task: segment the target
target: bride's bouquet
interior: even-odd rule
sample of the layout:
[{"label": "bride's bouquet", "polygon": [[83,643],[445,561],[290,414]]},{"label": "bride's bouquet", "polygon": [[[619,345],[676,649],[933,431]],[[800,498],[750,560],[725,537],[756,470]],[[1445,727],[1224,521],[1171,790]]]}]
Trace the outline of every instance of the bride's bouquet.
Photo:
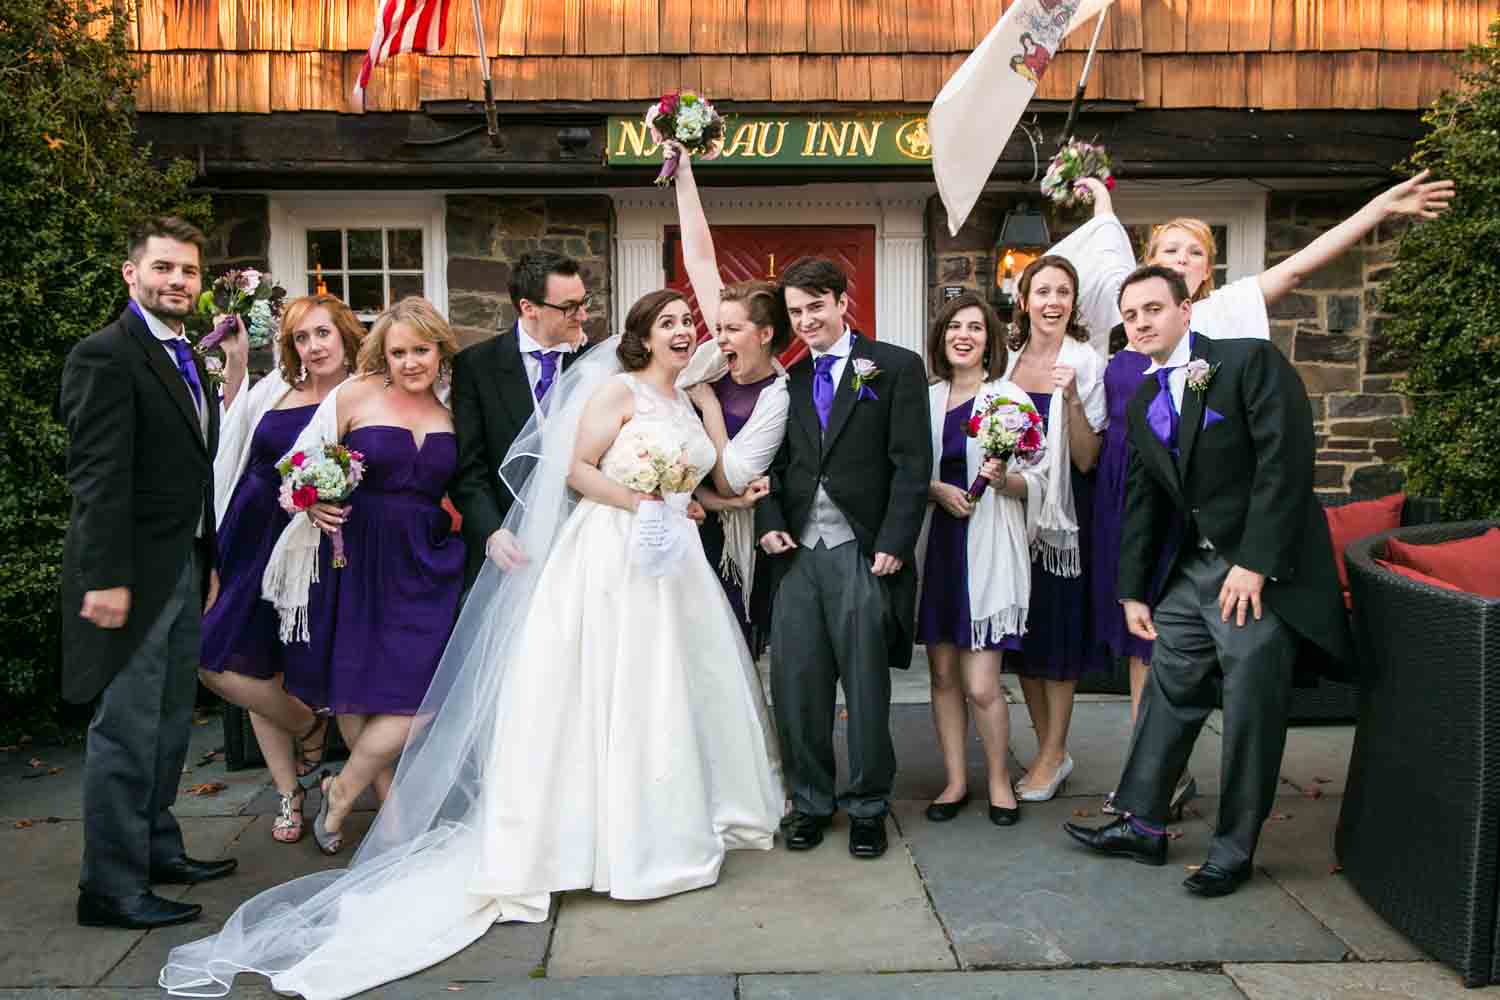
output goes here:
[{"label": "bride's bouquet", "polygon": [[200,338],[196,346],[200,352],[211,350],[235,330],[235,318],[245,321],[251,348],[267,347],[276,332],[286,291],[269,276],[253,268],[228,270],[200,295],[195,309],[200,326],[207,326],[215,316],[221,317],[211,330]]},{"label": "bride's bouquet", "polygon": [[665,448],[645,435],[626,431],[631,436],[624,441],[624,453],[629,456],[621,482],[628,488],[636,492],[658,497],[670,494],[686,494],[693,490],[701,477],[701,471],[686,462],[685,450]]},{"label": "bride's bouquet", "polygon": [[[1017,402],[1005,397],[994,397],[987,402],[982,409],[972,415],[966,428],[968,436],[978,439],[984,458],[1008,462],[1016,458],[1029,465],[1039,461],[1044,451],[1043,418],[1030,402]],[[989,485],[989,480],[980,474],[965,494],[971,504],[977,502]]]},{"label": "bride's bouquet", "polygon": [[[668,141],[678,142],[689,154],[708,161],[716,158],[723,149],[725,133],[724,120],[711,103],[693,91],[669,92],[646,111],[645,124],[658,145]],[[677,170],[680,153],[674,148],[668,154],[655,183],[660,186],[670,185]]]},{"label": "bride's bouquet", "polygon": [[1115,185],[1110,157],[1103,146],[1074,139],[1065,144],[1052,159],[1041,183],[1041,191],[1055,203],[1063,207],[1069,207],[1092,200],[1087,194],[1076,189],[1077,180],[1089,177],[1097,178],[1111,191]]},{"label": "bride's bouquet", "polygon": [[[282,508],[292,515],[306,511],[317,503],[342,503],[347,501],[364,476],[365,468],[362,454],[343,445],[326,443],[313,452],[296,451],[283,458],[276,467],[283,478],[278,499]],[[335,530],[331,536],[334,569],[347,566],[341,530]]]}]

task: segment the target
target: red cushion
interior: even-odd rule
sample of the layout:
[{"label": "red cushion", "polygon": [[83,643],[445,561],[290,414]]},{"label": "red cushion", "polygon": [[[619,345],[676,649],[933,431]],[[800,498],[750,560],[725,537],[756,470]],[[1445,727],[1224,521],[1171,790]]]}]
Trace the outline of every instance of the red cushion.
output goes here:
[{"label": "red cushion", "polygon": [[1491,528],[1481,535],[1433,544],[1411,544],[1392,539],[1387,542],[1387,554],[1391,560],[1433,577],[1446,581],[1462,591],[1485,597],[1500,598],[1500,528]]},{"label": "red cushion", "polygon": [[1349,582],[1344,556],[1346,546],[1352,541],[1399,527],[1405,496],[1400,493],[1374,500],[1354,502],[1340,506],[1325,507],[1324,511],[1328,522],[1339,582],[1344,593],[1346,608],[1349,604]]},{"label": "red cushion", "polygon": [[1411,580],[1451,591],[1459,591],[1460,588],[1449,582],[1421,572],[1408,566],[1386,560],[1374,559],[1376,564]]}]

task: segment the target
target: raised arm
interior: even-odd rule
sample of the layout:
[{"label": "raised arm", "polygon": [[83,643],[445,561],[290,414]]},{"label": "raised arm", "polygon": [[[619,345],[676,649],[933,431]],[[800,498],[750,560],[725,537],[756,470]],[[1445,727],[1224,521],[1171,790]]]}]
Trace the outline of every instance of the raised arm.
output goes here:
[{"label": "raised arm", "polygon": [[1268,306],[1299,286],[1308,276],[1330,263],[1357,243],[1380,223],[1399,216],[1427,219],[1435,218],[1448,208],[1454,189],[1453,181],[1427,181],[1430,171],[1425,171],[1379,194],[1354,214],[1314,240],[1301,250],[1259,275],[1259,284]]},{"label": "raised arm", "polygon": [[1048,253],[1066,257],[1078,270],[1080,286],[1076,299],[1080,322],[1089,333],[1091,342],[1103,357],[1110,331],[1120,320],[1117,303],[1120,288],[1125,278],[1136,265],[1134,254],[1128,235],[1115,215],[1109,190],[1095,178],[1087,178],[1078,184],[1088,189],[1093,199],[1094,213],[1090,221],[1049,249]]},{"label": "raised arm", "polygon": [[675,186],[685,266],[702,317],[711,334],[716,330],[720,297],[724,284],[719,274],[710,231],[703,209],[692,166],[691,156],[681,149]]}]

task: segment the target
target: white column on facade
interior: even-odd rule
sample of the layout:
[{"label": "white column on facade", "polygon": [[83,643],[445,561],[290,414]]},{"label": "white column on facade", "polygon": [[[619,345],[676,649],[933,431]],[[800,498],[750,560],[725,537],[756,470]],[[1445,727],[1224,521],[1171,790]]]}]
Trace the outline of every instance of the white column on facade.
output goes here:
[{"label": "white column on facade", "polygon": [[662,266],[662,226],[667,219],[675,220],[675,208],[661,192],[634,192],[615,196],[615,255],[612,282],[613,313],[611,333],[621,332],[630,307],[645,294],[664,287],[665,276]]},{"label": "white column on facade", "polygon": [[876,291],[877,329],[880,340],[903,346],[925,357],[927,280],[926,275],[925,198],[914,197],[909,190],[882,197]]}]

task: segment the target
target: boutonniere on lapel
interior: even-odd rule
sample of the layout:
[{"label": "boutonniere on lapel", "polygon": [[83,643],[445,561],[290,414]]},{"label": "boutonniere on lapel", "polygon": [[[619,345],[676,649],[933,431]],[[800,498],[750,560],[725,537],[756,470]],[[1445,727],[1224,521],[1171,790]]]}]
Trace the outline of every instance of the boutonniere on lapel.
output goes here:
[{"label": "boutonniere on lapel", "polygon": [[224,360],[216,355],[200,355],[202,361],[204,372],[217,397],[222,398],[226,378]]},{"label": "boutonniere on lapel", "polygon": [[1219,365],[1211,365],[1205,359],[1193,359],[1186,365],[1186,386],[1194,391],[1201,393],[1205,392],[1217,371]]},{"label": "boutonniere on lapel", "polygon": [[863,358],[856,358],[851,361],[854,371],[852,386],[856,392],[856,401],[867,400],[879,400],[877,396],[869,384],[881,375],[881,370],[873,361]]}]

